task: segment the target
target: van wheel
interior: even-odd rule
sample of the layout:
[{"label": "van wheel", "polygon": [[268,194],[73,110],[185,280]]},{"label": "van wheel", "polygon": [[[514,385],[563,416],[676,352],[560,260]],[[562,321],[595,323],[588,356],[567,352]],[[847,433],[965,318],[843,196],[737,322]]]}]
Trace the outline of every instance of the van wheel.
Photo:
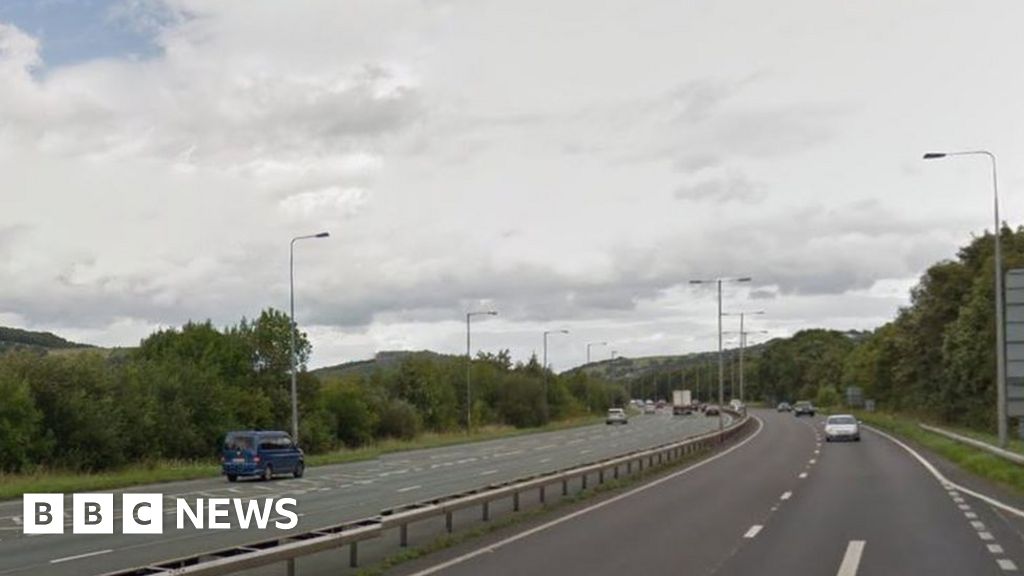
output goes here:
[{"label": "van wheel", "polygon": [[293,473],[294,478],[301,478],[304,473],[304,463],[300,461],[297,465]]},{"label": "van wheel", "polygon": [[233,474],[228,474],[227,476],[227,480],[230,482],[236,482],[238,477],[237,475]]},{"label": "van wheel", "polygon": [[261,477],[262,481],[271,481],[273,474],[272,466],[269,464],[267,464]]}]

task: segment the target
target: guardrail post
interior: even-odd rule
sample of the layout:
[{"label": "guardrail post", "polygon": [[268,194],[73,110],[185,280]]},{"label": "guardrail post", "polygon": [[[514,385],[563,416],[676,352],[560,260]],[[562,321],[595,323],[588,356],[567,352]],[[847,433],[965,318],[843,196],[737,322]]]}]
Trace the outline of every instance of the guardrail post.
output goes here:
[{"label": "guardrail post", "polygon": [[567,497],[568,493],[568,480],[563,480],[562,483],[562,495]]},{"label": "guardrail post", "polygon": [[408,545],[408,523],[404,523],[400,525],[400,546],[404,548]]},{"label": "guardrail post", "polygon": [[619,466],[616,464],[613,469],[613,478],[617,480],[619,477]]},{"label": "guardrail post", "polygon": [[287,576],[295,576],[295,558],[291,558],[287,560],[286,567],[287,565],[286,572]]},{"label": "guardrail post", "polygon": [[350,547],[350,567],[358,567],[358,542],[353,542],[349,545]]},{"label": "guardrail post", "polygon": [[539,489],[539,497],[540,503],[544,504],[546,501],[546,487],[542,485]]},{"label": "guardrail post", "polygon": [[484,502],[482,505],[482,521],[486,522],[489,521],[489,502]]},{"label": "guardrail post", "polygon": [[632,460],[628,461],[627,462],[627,475],[631,475],[632,473]]},{"label": "guardrail post", "polygon": [[604,469],[600,469],[602,470],[599,470],[599,484],[603,484],[604,482]]},{"label": "guardrail post", "polygon": [[519,493],[518,491],[513,493],[513,510],[514,512],[518,512],[520,508],[520,502]]},{"label": "guardrail post", "polygon": [[446,530],[449,534],[453,532],[453,512],[449,511],[446,514]]},{"label": "guardrail post", "polygon": [[588,479],[587,474],[584,473],[581,477],[582,481],[582,490],[586,491],[588,483]]}]

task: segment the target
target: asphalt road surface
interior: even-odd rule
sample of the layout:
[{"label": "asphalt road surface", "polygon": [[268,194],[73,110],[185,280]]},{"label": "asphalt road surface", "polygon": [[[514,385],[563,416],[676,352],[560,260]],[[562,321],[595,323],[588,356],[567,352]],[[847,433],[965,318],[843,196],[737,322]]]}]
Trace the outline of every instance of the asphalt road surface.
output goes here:
[{"label": "asphalt road surface", "polygon": [[[164,535],[121,535],[119,518],[115,521],[114,535],[72,535],[68,517],[65,534],[30,536],[21,534],[22,500],[0,503],[0,575],[34,574],[83,576],[132,567],[269,538],[284,532],[272,528],[265,530],[241,530],[234,524],[231,530],[176,530],[173,499],[180,496],[188,499],[217,497],[240,498],[295,497],[300,518],[296,531],[306,531],[378,514],[382,509],[475,488],[536,473],[556,470],[704,433],[717,428],[718,419],[700,416],[674,417],[668,414],[634,416],[626,426],[599,425],[442,448],[398,453],[370,461],[308,469],[303,479],[278,479],[270,482],[246,481],[230,484],[222,478],[131,488],[129,492],[165,494]],[[67,494],[64,510],[70,514],[71,502]],[[115,506],[120,513],[120,496],[115,495]]]},{"label": "asphalt road surface", "polygon": [[876,432],[864,429],[861,443],[825,443],[821,419],[800,418],[771,411],[755,411],[763,426],[743,443],[709,461],[673,473],[658,482],[594,503],[561,518],[550,518],[416,561],[397,570],[402,575],[598,575],[839,575],[975,575],[1016,573],[1024,564],[1024,523],[1017,517],[943,485],[905,449]]}]

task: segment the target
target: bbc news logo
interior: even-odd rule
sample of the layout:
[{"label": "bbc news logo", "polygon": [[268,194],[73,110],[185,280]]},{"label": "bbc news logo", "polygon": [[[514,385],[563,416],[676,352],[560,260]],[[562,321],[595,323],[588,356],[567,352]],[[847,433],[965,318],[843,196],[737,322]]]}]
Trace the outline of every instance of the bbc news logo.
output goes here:
[{"label": "bbc news logo", "polygon": [[[189,526],[196,529],[222,530],[231,529],[232,514],[240,529],[265,529],[270,526],[286,531],[298,525],[298,515],[294,510],[297,504],[294,498],[273,499],[211,498],[199,498],[192,502],[183,498],[176,498],[174,507],[175,525],[179,531]],[[164,530],[164,496],[160,494],[145,494],[127,493],[121,494],[120,508],[115,508],[114,494],[95,493],[81,494],[72,494],[71,529],[72,534],[114,534],[116,517],[120,511],[120,529],[122,534],[162,534]],[[23,495],[23,534],[63,534],[65,530],[65,495],[60,493],[38,493]]]}]

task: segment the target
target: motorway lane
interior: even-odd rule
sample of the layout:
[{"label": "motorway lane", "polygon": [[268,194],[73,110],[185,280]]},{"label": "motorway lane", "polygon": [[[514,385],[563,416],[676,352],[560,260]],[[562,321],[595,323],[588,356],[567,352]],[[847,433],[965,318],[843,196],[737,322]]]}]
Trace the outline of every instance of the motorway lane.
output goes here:
[{"label": "motorway lane", "polygon": [[400,574],[488,575],[559,574],[618,575],[623,573],[724,575],[745,574],[772,575],[977,575],[1013,572],[1024,563],[1021,534],[1008,527],[991,509],[947,490],[902,448],[867,430],[861,443],[824,443],[821,421],[755,410],[765,426],[745,444],[730,453],[636,493],[513,541],[497,539],[449,551],[401,568]]},{"label": "motorway lane", "polygon": [[[167,496],[164,534],[159,536],[123,535],[116,520],[114,535],[71,535],[69,525],[64,535],[44,536],[23,536],[17,523],[21,513],[21,500],[0,504],[0,575],[21,574],[82,575],[100,573],[273,537],[287,532],[274,529],[210,531],[174,529],[173,497],[185,497],[194,505],[194,498],[233,497],[243,498],[292,497],[298,499],[299,532],[378,514],[382,509],[542,472],[551,471],[704,433],[717,428],[717,419],[699,416],[681,417],[661,415],[632,417],[627,426],[598,425],[522,436],[513,438],[387,455],[376,460],[308,469],[305,478],[229,484],[222,478],[131,488],[129,492],[160,492]],[[115,505],[120,513],[119,496],[115,496]],[[65,508],[70,511],[70,495]]]}]

